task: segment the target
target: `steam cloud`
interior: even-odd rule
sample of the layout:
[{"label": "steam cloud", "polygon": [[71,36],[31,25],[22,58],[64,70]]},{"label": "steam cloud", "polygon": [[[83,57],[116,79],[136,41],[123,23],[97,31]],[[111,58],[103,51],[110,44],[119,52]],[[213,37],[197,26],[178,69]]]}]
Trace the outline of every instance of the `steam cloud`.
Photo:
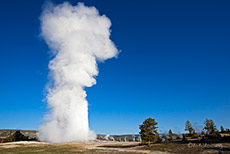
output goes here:
[{"label": "steam cloud", "polygon": [[110,39],[110,31],[111,21],[104,15],[100,15],[98,11],[95,7],[87,7],[82,2],[75,6],[73,6],[67,2],[59,5],[50,4],[44,9],[40,18],[41,22],[41,35],[48,45],[54,58],[49,63],[49,67],[50,71],[49,75],[51,84],[48,87],[46,99],[51,112],[45,116],[45,121],[39,128],[39,137],[41,141],[56,142],[61,142],[82,141],[96,138],[95,135],[89,128],[88,121],[88,103],[86,99],[86,93],[84,88],[93,86],[96,82],[94,77],[98,75],[97,61],[104,61],[107,59],[117,56],[118,52],[114,44]]}]

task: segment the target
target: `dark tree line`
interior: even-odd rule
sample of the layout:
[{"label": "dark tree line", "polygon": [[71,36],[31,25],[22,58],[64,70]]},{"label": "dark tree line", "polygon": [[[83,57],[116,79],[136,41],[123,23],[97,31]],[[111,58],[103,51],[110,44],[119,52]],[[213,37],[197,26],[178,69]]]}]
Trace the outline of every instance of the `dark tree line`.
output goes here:
[{"label": "dark tree line", "polygon": [[[140,133],[142,140],[142,144],[148,144],[149,147],[150,145],[150,143],[153,142],[162,142],[163,139],[165,143],[167,143],[172,140],[173,140],[173,137],[179,139],[180,137],[176,134],[173,133],[171,129],[169,129],[168,135],[162,135],[161,137],[159,136],[157,128],[158,122],[154,121],[156,120],[150,117],[143,122],[143,124],[139,125]],[[220,131],[218,131],[215,124],[213,120],[207,118],[204,123],[204,126],[200,134],[197,133],[189,120],[186,121],[185,126],[185,131],[189,131],[188,132],[187,134],[182,134],[182,141],[187,141],[187,137],[196,138],[203,135],[204,136],[212,138],[218,138],[220,137],[220,133],[230,133],[230,130],[228,129],[225,130],[223,126],[221,126]]]}]

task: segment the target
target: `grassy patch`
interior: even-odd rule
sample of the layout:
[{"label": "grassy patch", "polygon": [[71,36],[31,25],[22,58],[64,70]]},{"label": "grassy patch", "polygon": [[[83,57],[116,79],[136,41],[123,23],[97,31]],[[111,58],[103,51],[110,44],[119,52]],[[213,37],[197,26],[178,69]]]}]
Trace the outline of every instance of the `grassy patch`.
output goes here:
[{"label": "grassy patch", "polygon": [[[223,149],[214,148],[192,147],[188,147],[188,144],[184,143],[170,143],[166,144],[162,143],[156,144],[152,144],[151,147],[143,146],[138,146],[140,145],[134,143],[132,144],[119,144],[121,143],[115,144],[100,144],[92,146],[91,144],[72,144],[68,143],[66,144],[60,143],[36,144],[32,144],[28,145],[24,144],[19,145],[15,143],[15,145],[13,144],[7,145],[5,144],[0,146],[0,153],[3,154],[61,154],[93,154],[97,153],[110,154],[114,154],[118,153],[125,154],[140,153],[144,150],[152,152],[157,151],[172,153],[182,154],[189,153],[195,154],[204,153],[216,154],[221,151],[223,154],[228,153],[229,153],[230,149],[230,144],[226,143],[227,144],[223,144]],[[3,148],[3,146],[10,146],[7,148]],[[13,146],[17,146],[18,147],[13,147]],[[90,149],[86,149],[89,148],[90,146]]]},{"label": "grassy patch", "polygon": [[125,154],[132,154],[132,152],[122,152],[114,150],[110,150],[92,149],[85,149],[81,147],[78,147],[70,145],[49,145],[46,145],[42,146],[38,146],[34,147],[30,146],[22,146],[10,148],[1,148],[0,146],[0,153],[3,154],[61,154],[93,154],[97,153],[110,154],[114,154],[118,153]]},{"label": "grassy patch", "polygon": [[173,153],[191,153],[196,154],[200,153],[204,151],[204,149],[200,147],[197,147],[189,148],[187,144],[180,144],[170,143],[166,144],[162,143],[164,144],[155,144],[150,147],[143,147],[143,150],[161,151],[163,151]]},{"label": "grassy patch", "polygon": [[[11,148],[0,148],[0,153],[7,154],[13,153],[22,154],[27,154],[31,153],[31,154],[48,153],[46,154],[51,153],[74,153],[78,152],[79,153],[81,152],[79,148],[75,147],[67,146],[53,146],[47,145],[49,146],[34,146],[36,147],[30,146],[23,146]],[[75,151],[76,150],[78,151]]]}]

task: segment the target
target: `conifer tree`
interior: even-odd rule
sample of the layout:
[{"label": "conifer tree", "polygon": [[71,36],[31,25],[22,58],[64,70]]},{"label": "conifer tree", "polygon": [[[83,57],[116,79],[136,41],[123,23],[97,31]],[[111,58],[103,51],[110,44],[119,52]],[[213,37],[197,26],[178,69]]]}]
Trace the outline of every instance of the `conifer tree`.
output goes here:
[{"label": "conifer tree", "polygon": [[185,130],[188,131],[189,131],[189,135],[193,135],[192,134],[194,130],[192,126],[192,125],[188,119],[186,122]]},{"label": "conifer tree", "polygon": [[225,131],[224,127],[222,126],[219,128],[221,129],[221,133],[224,133]]},{"label": "conifer tree", "polygon": [[152,119],[151,117],[147,119],[142,123],[144,124],[140,125],[139,126],[140,132],[139,132],[141,136],[142,140],[142,142],[148,141],[146,142],[148,142],[148,146],[150,146],[150,141],[152,141],[157,138],[158,134],[157,128],[159,128],[155,125],[159,124],[154,120],[156,119]]},{"label": "conifer tree", "polygon": [[172,130],[170,128],[169,130],[169,140],[172,140],[173,139],[172,135],[173,136]]},{"label": "conifer tree", "polygon": [[215,132],[216,132],[216,126],[214,122],[213,121],[213,120],[206,118],[206,120],[204,124],[205,124],[204,130],[205,129],[206,130],[206,134],[209,135],[210,135]]}]

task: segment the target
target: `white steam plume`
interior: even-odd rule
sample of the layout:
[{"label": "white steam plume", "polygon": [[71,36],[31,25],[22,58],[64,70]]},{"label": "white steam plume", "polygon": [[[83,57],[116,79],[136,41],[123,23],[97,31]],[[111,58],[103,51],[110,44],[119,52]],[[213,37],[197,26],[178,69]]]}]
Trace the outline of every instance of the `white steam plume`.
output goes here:
[{"label": "white steam plume", "polygon": [[90,87],[97,83],[94,77],[98,75],[97,61],[102,61],[117,56],[118,52],[112,41],[110,39],[110,29],[111,23],[109,19],[104,15],[101,16],[95,7],[87,7],[82,2],[75,6],[74,6],[66,2],[65,3],[55,6],[51,4],[44,9],[40,19],[41,21],[41,35],[49,46],[54,57],[49,63],[50,75],[52,86],[49,86],[46,98],[50,110],[49,114],[45,116],[46,122],[39,127],[39,137],[41,141],[56,142],[61,142],[82,141],[95,138],[95,134],[89,130],[88,119],[88,103],[86,99],[86,93],[83,87]]}]

